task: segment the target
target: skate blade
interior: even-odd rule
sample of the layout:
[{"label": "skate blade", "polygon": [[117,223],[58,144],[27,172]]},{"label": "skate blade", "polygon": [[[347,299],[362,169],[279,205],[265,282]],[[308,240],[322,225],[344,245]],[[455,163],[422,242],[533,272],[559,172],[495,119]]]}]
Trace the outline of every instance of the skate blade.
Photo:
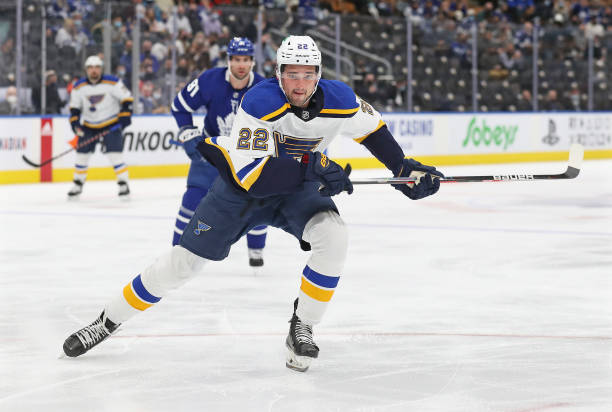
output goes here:
[{"label": "skate blade", "polygon": [[260,276],[264,273],[264,270],[262,266],[257,267],[251,266],[251,268],[252,272],[255,277]]},{"label": "skate blade", "polygon": [[287,350],[286,367],[293,370],[300,372],[306,372],[309,368],[309,367],[312,362],[313,358],[305,356],[300,356],[295,354],[292,350],[288,348]]},{"label": "skate blade", "polygon": [[69,195],[67,196],[67,200],[70,202],[79,201],[80,199],[80,193],[79,195],[75,195],[71,196]]},{"label": "skate blade", "polygon": [[130,195],[120,195],[119,197],[120,201],[125,202],[129,202],[131,200]]}]

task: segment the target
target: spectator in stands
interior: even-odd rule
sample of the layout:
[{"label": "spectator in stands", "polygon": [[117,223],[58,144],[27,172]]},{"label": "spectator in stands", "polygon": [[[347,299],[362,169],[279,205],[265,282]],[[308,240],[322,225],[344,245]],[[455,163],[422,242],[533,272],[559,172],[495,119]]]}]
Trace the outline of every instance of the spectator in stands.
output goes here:
[{"label": "spectator in stands", "polygon": [[122,64],[118,64],[115,70],[115,73],[118,78],[121,79],[125,86],[130,90],[132,89],[131,86],[131,78],[128,74],[127,68]]},{"label": "spectator in stands", "polygon": [[566,103],[564,106],[570,110],[578,111],[582,110],[581,106],[580,91],[578,87],[578,82],[572,82],[569,90],[566,94]]},{"label": "spectator in stands", "polygon": [[17,114],[18,99],[17,94],[17,90],[15,86],[9,86],[6,91],[5,100],[0,101],[0,114]]},{"label": "spectator in stands", "polygon": [[145,25],[145,30],[152,33],[162,33],[167,31],[167,25],[159,19],[157,18],[156,13],[154,7],[147,7],[143,18],[143,22]]},{"label": "spectator in stands", "polygon": [[125,67],[126,69],[127,76],[131,76],[132,68],[132,52],[133,44],[132,40],[127,40],[124,45],[124,49],[120,58],[119,59],[119,64]]},{"label": "spectator in stands", "polygon": [[56,35],[55,42],[58,48],[60,49],[69,47],[73,49],[76,54],[80,53],[81,49],[88,44],[89,40],[86,34],[76,26],[75,21],[70,18],[64,20],[63,27],[59,29]]},{"label": "spectator in stands", "polygon": [[510,70],[511,69],[521,70],[525,65],[525,61],[521,52],[521,51],[515,49],[514,45],[511,43],[507,43],[505,47],[498,50],[499,59],[503,67]]},{"label": "spectator in stands", "polygon": [[12,37],[8,37],[2,44],[0,48],[0,86],[4,86],[12,84],[14,80],[10,80],[9,75],[14,79],[15,73],[16,56],[15,55],[14,41]]},{"label": "spectator in stands", "polygon": [[168,17],[167,26],[167,31],[172,34],[176,28],[177,33],[181,30],[187,33],[190,38],[193,32],[191,25],[188,18],[185,14],[185,8],[181,5],[177,6],[176,27],[175,26],[173,17],[171,16]]},{"label": "spectator in stands", "polygon": [[553,89],[550,89],[547,94],[542,108],[543,111],[556,111],[563,110],[562,104],[558,101],[557,91]]},{"label": "spectator in stands", "polygon": [[152,41],[149,39],[145,39],[142,43],[141,47],[142,53],[141,51],[140,59],[141,65],[144,64],[145,59],[150,59],[152,64],[152,69],[153,73],[157,72],[159,68],[159,62],[157,58],[152,54]]},{"label": "spectator in stands", "polygon": [[[179,57],[176,70],[177,82],[186,81],[190,79],[190,77],[189,62],[187,57],[183,55]],[[179,93],[178,92],[183,89],[181,88],[175,93]]]},{"label": "spectator in stands", "polygon": [[[67,101],[61,99],[59,93],[57,84],[58,78],[54,70],[48,70],[46,73],[45,91],[46,95],[46,109],[45,113],[52,114],[57,114],[61,113],[61,109],[66,105]],[[42,97],[41,88],[40,86],[33,89],[32,94],[32,100],[36,113],[42,113]]]},{"label": "spectator in stands", "polygon": [[153,93],[154,87],[153,83],[150,81],[146,81],[142,83],[139,101],[142,114],[152,114],[155,107],[155,101],[153,97]]},{"label": "spectator in stands", "polygon": [[524,89],[519,96],[517,107],[518,112],[519,111],[533,111],[533,104],[532,95],[530,91],[526,89]]},{"label": "spectator in stands", "polygon": [[154,81],[156,78],[156,74],[154,68],[153,62],[151,57],[145,57],[140,66],[140,76],[139,76],[142,81]]}]

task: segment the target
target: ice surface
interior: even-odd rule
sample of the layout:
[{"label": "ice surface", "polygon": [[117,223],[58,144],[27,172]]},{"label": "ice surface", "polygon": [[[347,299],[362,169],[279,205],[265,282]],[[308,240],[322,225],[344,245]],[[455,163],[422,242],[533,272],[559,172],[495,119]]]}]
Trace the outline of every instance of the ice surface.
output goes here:
[{"label": "ice surface", "polygon": [[[79,203],[65,200],[70,183],[0,186],[0,411],[504,411],[612,411],[612,161],[585,161],[580,176],[574,180],[497,183],[445,184],[438,195],[418,202],[409,200],[388,186],[358,186],[352,196],[340,195],[336,200],[350,231],[349,259],[324,321],[315,327],[315,338],[322,351],[307,373],[294,372],[284,367],[284,339],[307,253],[300,251],[297,240],[276,229],[270,230],[263,274],[254,277],[250,271],[245,242],[241,239],[225,261],[209,264],[200,276],[125,324],[117,334],[81,358],[57,359],[66,336],[95,319],[106,302],[149,263],[169,248],[174,220],[184,187],[184,179],[132,180],[132,201],[118,201],[115,182],[88,182]],[[446,167],[441,170],[451,175],[516,172],[562,173],[567,164],[555,163]],[[355,177],[389,176],[385,171],[354,171]]]}]

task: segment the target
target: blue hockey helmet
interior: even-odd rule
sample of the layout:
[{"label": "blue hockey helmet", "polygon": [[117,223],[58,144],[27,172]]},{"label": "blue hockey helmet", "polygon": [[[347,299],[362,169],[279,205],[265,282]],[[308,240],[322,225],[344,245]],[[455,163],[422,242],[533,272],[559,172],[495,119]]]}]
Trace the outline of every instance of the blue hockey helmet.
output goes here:
[{"label": "blue hockey helmet", "polygon": [[252,42],[248,38],[244,37],[234,37],[229,43],[227,47],[227,53],[228,57],[236,55],[250,56],[254,56],[254,46]]}]

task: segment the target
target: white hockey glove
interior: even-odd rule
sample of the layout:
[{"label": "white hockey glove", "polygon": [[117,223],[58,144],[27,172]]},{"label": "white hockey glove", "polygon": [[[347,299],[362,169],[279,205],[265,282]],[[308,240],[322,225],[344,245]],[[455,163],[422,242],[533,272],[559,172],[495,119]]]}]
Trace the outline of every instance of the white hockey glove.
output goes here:
[{"label": "white hockey glove", "polygon": [[177,135],[177,139],[179,143],[183,145],[188,141],[201,136],[201,133],[197,127],[193,126],[183,126],[179,131]]}]

